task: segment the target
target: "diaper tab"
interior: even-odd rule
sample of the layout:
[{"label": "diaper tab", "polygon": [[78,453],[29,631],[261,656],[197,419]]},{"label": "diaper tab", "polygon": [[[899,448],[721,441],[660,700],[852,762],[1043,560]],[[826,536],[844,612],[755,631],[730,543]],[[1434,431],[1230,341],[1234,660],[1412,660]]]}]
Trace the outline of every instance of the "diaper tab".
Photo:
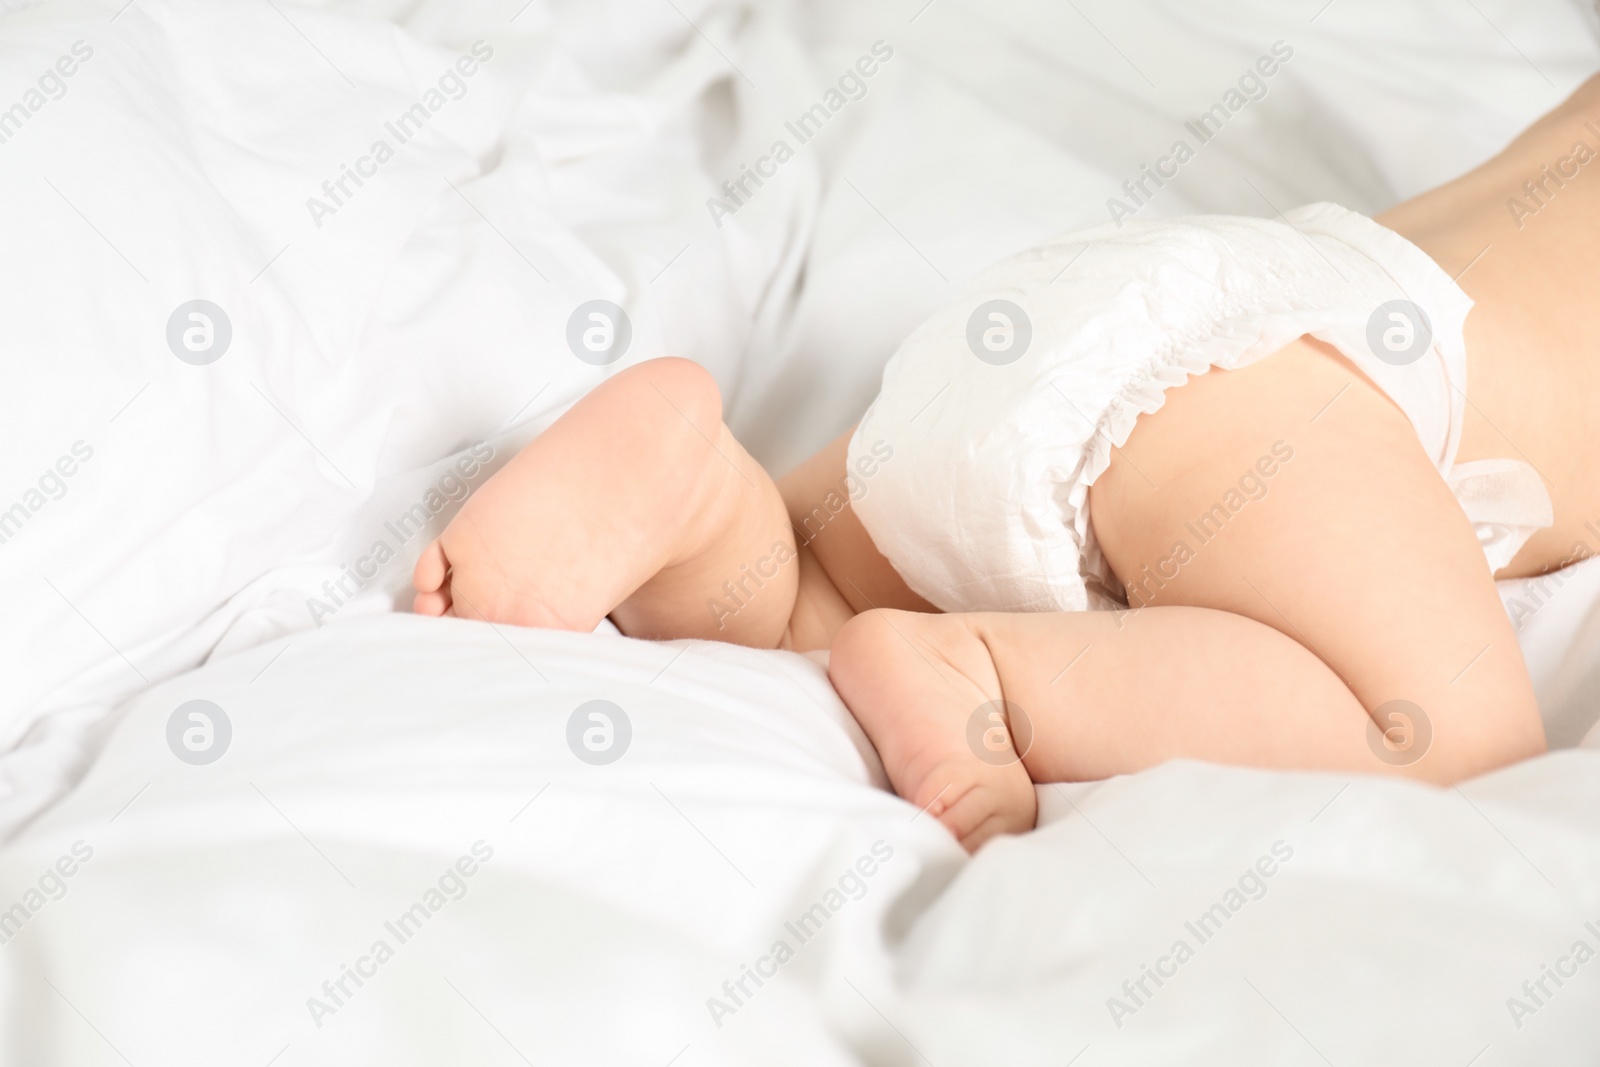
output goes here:
[{"label": "diaper tab", "polygon": [[1456,464],[1446,477],[1447,483],[1473,526],[1493,573],[1507,566],[1533,534],[1554,524],[1553,507],[1542,478],[1529,464],[1517,460],[1498,458]]}]

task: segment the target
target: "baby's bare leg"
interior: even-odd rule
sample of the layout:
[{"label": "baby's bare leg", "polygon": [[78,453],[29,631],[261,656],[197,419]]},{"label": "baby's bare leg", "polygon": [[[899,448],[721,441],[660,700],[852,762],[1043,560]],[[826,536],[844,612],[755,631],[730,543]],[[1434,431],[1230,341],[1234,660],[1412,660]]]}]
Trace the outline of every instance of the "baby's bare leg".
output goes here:
[{"label": "baby's bare leg", "polygon": [[877,607],[927,612],[938,610],[911,590],[876,547],[850,504],[858,494],[871,492],[871,476],[847,475],[847,450],[853,430],[845,432],[778,482],[800,554],[799,589],[791,627],[792,647],[800,651],[829,648],[840,628],[857,613]]},{"label": "baby's bare leg", "polygon": [[1236,764],[1381,771],[1392,769],[1369,748],[1368,719],[1360,703],[1324,663],[1300,644],[1268,626],[1232,613],[1197,607],[1157,607],[1130,612],[923,614],[881,610],[861,615],[844,628],[834,645],[830,667],[833,682],[878,749],[897,792],[941,821],[972,850],[992,835],[1031,829],[1036,811],[1031,783],[1092,780],[1139,771],[1176,757]]},{"label": "baby's bare leg", "polygon": [[627,369],[594,389],[474,494],[438,540],[425,551],[415,570],[416,611],[569,630],[591,630],[608,614],[625,633],[648,638],[701,637],[763,647],[784,644],[800,581],[795,542],[777,486],[723,426],[718,388],[706,370],[684,359],[659,359]]}]

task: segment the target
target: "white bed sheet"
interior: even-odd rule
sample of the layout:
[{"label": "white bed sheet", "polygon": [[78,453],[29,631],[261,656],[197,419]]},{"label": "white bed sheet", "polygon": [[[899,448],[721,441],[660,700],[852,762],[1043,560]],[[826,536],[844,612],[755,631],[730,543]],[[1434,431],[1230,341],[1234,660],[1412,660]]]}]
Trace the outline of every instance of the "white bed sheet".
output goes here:
[{"label": "white bed sheet", "polygon": [[[637,333],[625,360],[690,353],[719,375],[737,432],[779,469],[850,424],[898,338],[972,271],[1064,227],[1104,217],[1106,198],[1276,38],[1298,50],[1280,78],[1149,210],[1252,212],[1323,197],[1374,211],[1480,161],[1597,66],[1593,10],[1585,4],[1221,4],[935,5],[350,3],[309,6],[140,2],[5,6],[1,68],[18,94],[78,36],[98,55],[0,151],[0,219],[8,238],[0,279],[22,376],[3,399],[5,482],[20,491],[78,437],[94,441],[98,458],[0,551],[7,692],[0,719],[1,884],[14,900],[80,838],[96,855],[0,952],[5,1056],[18,1062],[396,1062],[871,1062],[1289,1062],[1592,1062],[1597,967],[1587,967],[1517,1027],[1506,1003],[1599,921],[1595,752],[1562,752],[1453,791],[1177,764],[1100,786],[1042,793],[1049,828],[965,862],[941,831],[890,796],[814,663],[718,646],[654,646],[615,638],[519,633],[397,616],[415,538],[319,630],[309,605],[478,439],[501,461],[603,375],[560,347],[570,308],[598,295],[626,304]],[[1553,742],[1576,744],[1600,706],[1600,572],[1592,562],[1541,588],[1507,584]],[[478,38],[498,52],[439,130],[324,230],[308,227],[304,196]],[[437,928],[319,1030],[303,1001],[360,950],[375,919],[403,906],[477,839],[506,841]],[[704,1002],[880,837],[897,858],[761,996],[716,1028]],[[704,202],[878,39],[896,48],[871,87],[719,230]],[[1106,1003],[1278,839],[1297,850],[1270,890],[1119,1028]],[[556,727],[597,691],[636,709],[637,750],[610,768],[579,765]],[[201,694],[237,711],[237,748],[205,769],[175,761],[161,733],[177,701]],[[236,350],[208,369],[176,364],[162,336],[172,306],[200,295],[234,311]]]},{"label": "white bed sheet", "polygon": [[[1,1055],[16,1063],[374,1063],[805,1064],[1118,1063],[1469,1063],[1589,1064],[1599,1036],[1600,963],[1585,965],[1517,1028],[1505,1004],[1600,925],[1600,751],[1570,750],[1449,790],[1363,778],[1245,771],[1182,763],[1097,785],[1041,790],[1044,829],[965,858],[941,827],[886,791],[871,751],[813,661],[704,642],[662,644],[386,614],[342,623],[213,662],[136,699],[87,778],[0,856],[0,884],[18,895],[78,843],[93,854],[0,950]],[[165,733],[175,707],[195,698],[223,706],[233,728],[226,755],[205,767],[174,760]],[[568,716],[595,698],[621,706],[633,727],[630,747],[608,766],[581,763],[567,745]],[[403,943],[391,924],[480,840],[493,855]],[[879,842],[888,855],[805,941],[790,928]],[[1202,940],[1189,928],[1277,846],[1281,862]],[[722,988],[748,966],[779,972],[737,1000]],[[1156,965],[1177,974],[1135,1001],[1122,987]],[[348,966],[370,973],[337,1002],[321,987]],[[781,940],[794,954],[780,969],[761,962]],[[1181,939],[1195,954],[1180,966],[1161,960]],[[394,958],[361,962],[383,940]]]}]

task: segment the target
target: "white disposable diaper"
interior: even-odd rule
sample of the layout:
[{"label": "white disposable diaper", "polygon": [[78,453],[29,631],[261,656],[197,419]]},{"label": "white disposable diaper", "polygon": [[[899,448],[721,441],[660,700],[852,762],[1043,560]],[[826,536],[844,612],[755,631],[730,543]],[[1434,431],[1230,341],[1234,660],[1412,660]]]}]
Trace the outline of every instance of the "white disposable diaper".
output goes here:
[{"label": "white disposable diaper", "polygon": [[1472,302],[1444,271],[1416,246],[1364,216],[1323,202],[1294,210],[1278,220],[1206,216],[1093,227],[1013,257],[976,278],[964,295],[919,327],[888,362],[880,391],[850,443],[850,470],[875,468],[853,505],[875,543],[915,591],[945,611],[1056,611],[1119,606],[1124,592],[1097,548],[1088,513],[1088,492],[1141,415],[1160,408],[1167,390],[1208,369],[1242,367],[1308,334],[1334,346],[1391,396],[1410,419],[1426,451],[1474,524],[1492,571],[1505,565],[1533,532],[1552,523],[1551,504],[1538,475],[1524,463],[1502,459],[1456,464],[1467,382],[1463,324]]}]

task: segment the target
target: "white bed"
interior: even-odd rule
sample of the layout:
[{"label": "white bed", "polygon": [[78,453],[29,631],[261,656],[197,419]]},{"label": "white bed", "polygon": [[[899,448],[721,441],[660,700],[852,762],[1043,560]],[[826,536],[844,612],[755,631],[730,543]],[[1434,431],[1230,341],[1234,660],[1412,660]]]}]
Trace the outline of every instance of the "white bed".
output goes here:
[{"label": "white bed", "polygon": [[[859,415],[896,340],[981,266],[1071,225],[1108,218],[1106,201],[1276,40],[1294,57],[1144,211],[1256,213],[1322,198],[1372,212],[1476,164],[1600,65],[1594,9],[1574,3],[976,3],[400,3],[70,2],[0,2],[0,118],[18,101],[28,114],[0,127],[0,286],[11,374],[0,400],[0,514],[22,505],[0,544],[0,667],[0,1062],[24,1064],[931,1063],[1593,1064],[1600,1044],[1600,735],[1580,743],[1600,715],[1600,566],[1587,563],[1542,588],[1505,584],[1557,752],[1455,789],[1179,763],[1097,785],[1041,789],[1042,829],[966,857],[934,822],[885,791],[875,757],[811,658],[721,646],[515,630],[399,613],[421,535],[392,524],[436,491],[435,531],[463,494],[609,371],[658,354],[689,354],[717,373],[737,432],[773,467],[790,465]],[[894,53],[821,131],[718,225],[707,204],[879,40]],[[481,40],[494,54],[447,85],[424,131],[325,212],[307,207]],[[564,348],[568,316],[592,298],[624,304],[634,337],[622,361],[596,369]],[[226,310],[233,340],[213,364],[180,362],[167,340],[173,309],[200,298]],[[591,699],[624,709],[632,741],[615,763],[583,763],[568,744],[569,719]],[[174,710],[193,699],[224,708],[231,738],[214,763],[187,763],[168,744]],[[451,465],[475,446],[490,461],[458,482]]]}]

